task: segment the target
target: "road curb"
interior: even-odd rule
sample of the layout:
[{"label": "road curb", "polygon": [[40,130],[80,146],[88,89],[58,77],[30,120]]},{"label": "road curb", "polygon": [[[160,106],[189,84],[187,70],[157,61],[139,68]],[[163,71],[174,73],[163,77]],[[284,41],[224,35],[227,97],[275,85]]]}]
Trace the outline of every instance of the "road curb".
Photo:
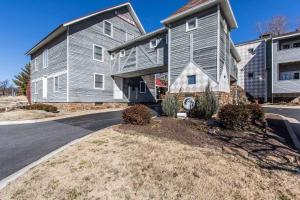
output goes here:
[{"label": "road curb", "polygon": [[[100,131],[97,131],[90,134],[72,141],[61,147],[51,152],[34,162],[26,166],[18,171],[7,177],[1,180],[0,181],[0,190],[1,190],[7,186],[10,183],[26,173],[26,172],[40,164],[46,161],[57,154],[63,151],[69,147],[78,143],[90,137],[94,134]],[[104,131],[112,127],[107,127],[109,128],[101,129],[101,131]]]},{"label": "road curb", "polygon": [[288,118],[282,115],[279,115],[282,119],[284,121],[285,125],[287,128],[290,136],[295,146],[298,150],[299,153],[300,151],[300,141],[297,136],[294,130],[291,125],[291,123],[299,123],[300,125],[300,122],[293,118]]}]

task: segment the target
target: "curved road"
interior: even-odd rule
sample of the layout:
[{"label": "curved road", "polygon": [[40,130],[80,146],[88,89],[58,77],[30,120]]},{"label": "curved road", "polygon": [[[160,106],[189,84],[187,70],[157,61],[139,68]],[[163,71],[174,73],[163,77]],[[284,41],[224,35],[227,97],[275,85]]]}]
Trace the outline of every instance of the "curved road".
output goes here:
[{"label": "curved road", "polygon": [[122,122],[121,117],[121,112],[112,112],[93,114],[46,122],[32,124],[16,125],[0,126],[0,180],[1,180],[16,172],[24,167],[46,155],[72,141],[99,130]]}]

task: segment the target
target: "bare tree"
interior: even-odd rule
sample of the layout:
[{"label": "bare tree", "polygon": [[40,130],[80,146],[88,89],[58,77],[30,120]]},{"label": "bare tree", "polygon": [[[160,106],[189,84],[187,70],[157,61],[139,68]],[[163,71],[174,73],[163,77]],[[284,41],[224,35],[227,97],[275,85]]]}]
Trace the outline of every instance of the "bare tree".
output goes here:
[{"label": "bare tree", "polygon": [[0,81],[0,88],[2,92],[3,97],[4,96],[8,87],[9,87],[9,80],[3,80],[5,81]]},{"label": "bare tree", "polygon": [[279,16],[275,16],[269,21],[264,23],[260,22],[259,21],[256,25],[257,29],[260,34],[261,35],[265,33],[269,33],[275,36],[282,34],[287,32],[288,26],[288,19],[286,16],[280,15]]}]

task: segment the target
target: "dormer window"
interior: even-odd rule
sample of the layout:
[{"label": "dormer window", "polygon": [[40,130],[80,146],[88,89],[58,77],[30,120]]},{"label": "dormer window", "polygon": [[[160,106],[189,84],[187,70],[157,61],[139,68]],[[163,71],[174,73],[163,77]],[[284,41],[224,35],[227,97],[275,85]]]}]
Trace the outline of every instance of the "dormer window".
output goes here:
[{"label": "dormer window", "polygon": [[195,18],[188,20],[186,23],[186,31],[189,31],[194,30],[198,28],[198,22],[197,18]]}]

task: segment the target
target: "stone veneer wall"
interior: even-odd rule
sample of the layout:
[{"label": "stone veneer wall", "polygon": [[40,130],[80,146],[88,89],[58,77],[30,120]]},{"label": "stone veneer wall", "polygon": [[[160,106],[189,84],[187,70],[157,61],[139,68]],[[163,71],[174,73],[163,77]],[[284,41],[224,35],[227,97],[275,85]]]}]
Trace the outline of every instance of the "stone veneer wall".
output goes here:
[{"label": "stone veneer wall", "polygon": [[99,110],[113,108],[126,108],[128,105],[128,103],[46,103],[46,104],[55,106],[60,110],[74,112],[78,111],[91,110]]},{"label": "stone veneer wall", "polygon": [[[228,104],[233,104],[233,95],[232,97],[231,93],[221,92],[214,92],[217,97],[218,97],[219,101],[219,105],[222,106]],[[200,93],[181,93],[181,94],[179,98],[180,101],[183,102],[184,98],[189,97],[193,97],[200,96],[204,94],[203,92],[198,92]]]}]

